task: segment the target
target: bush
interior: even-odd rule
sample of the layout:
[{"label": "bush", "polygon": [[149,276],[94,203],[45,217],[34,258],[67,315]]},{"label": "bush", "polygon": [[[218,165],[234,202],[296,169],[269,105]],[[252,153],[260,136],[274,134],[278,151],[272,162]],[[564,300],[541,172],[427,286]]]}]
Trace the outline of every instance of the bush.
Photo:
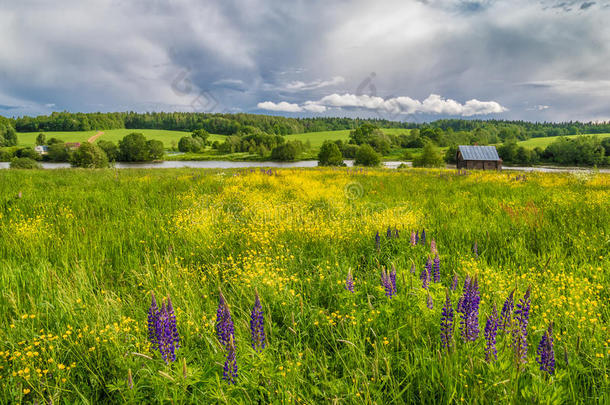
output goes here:
[{"label": "bush", "polygon": [[197,153],[201,151],[203,146],[201,141],[199,137],[183,137],[179,140],[178,147],[179,152],[189,153],[187,152]]},{"label": "bush", "polygon": [[65,142],[63,140],[53,137],[47,141],[47,145],[60,144],[64,144]]},{"label": "bush", "polygon": [[440,167],[444,166],[444,162],[443,158],[436,147],[432,142],[428,141],[425,144],[421,155],[413,160],[413,167]]},{"label": "bush", "polygon": [[46,135],[43,133],[39,133],[36,139],[36,145],[46,145]]},{"label": "bush", "polygon": [[191,135],[193,139],[194,138],[199,139],[202,145],[202,146],[206,146],[208,143],[209,134],[206,130],[202,129],[198,129],[193,131]]},{"label": "bush", "polygon": [[355,157],[355,165],[366,166],[378,166],[381,160],[380,156],[371,146],[367,144],[363,144],[358,150]]},{"label": "bush", "polygon": [[107,156],[109,161],[116,161],[120,158],[120,153],[119,149],[117,145],[110,141],[104,140],[98,140],[97,145],[105,152]]},{"label": "bush", "polygon": [[357,145],[353,144],[345,144],[342,150],[342,154],[344,158],[352,159],[356,157],[356,154],[359,148]]},{"label": "bush", "polygon": [[108,167],[108,158],[103,150],[98,146],[85,141],[76,151],[72,153],[71,160],[71,164],[76,167],[93,168],[99,168]]},{"label": "bush", "polygon": [[11,160],[14,156],[14,151],[10,148],[0,148],[0,161],[3,162],[7,162]]},{"label": "bush", "polygon": [[318,166],[344,166],[343,157],[339,148],[337,144],[329,141],[325,141],[320,149],[318,156]]},{"label": "bush", "polygon": [[163,158],[165,151],[163,142],[162,142],[158,140],[148,140],[147,143],[149,155],[149,159],[154,160],[159,160]]},{"label": "bush", "polygon": [[298,150],[296,145],[292,142],[288,142],[278,146],[273,149],[271,153],[271,159],[279,161],[292,161],[296,160],[299,151]]},{"label": "bush", "polygon": [[9,124],[2,124],[0,121],[0,147],[7,146],[13,146],[17,145],[17,136],[14,128]]},{"label": "bush", "polygon": [[132,133],[125,136],[119,143],[120,160],[128,162],[141,162],[150,160],[148,147],[146,139],[142,133]]},{"label": "bush", "polygon": [[42,167],[41,166],[37,161],[27,157],[16,157],[11,160],[10,164],[10,168],[13,169],[39,169]]},{"label": "bush", "polygon": [[41,160],[41,155],[32,148],[30,147],[26,147],[24,148],[18,149],[15,154],[16,157],[21,158],[29,158],[33,160]]},{"label": "bush", "polygon": [[54,162],[68,162],[70,159],[70,153],[63,143],[62,144],[58,143],[53,143],[55,144],[50,145],[48,149],[47,159]]}]

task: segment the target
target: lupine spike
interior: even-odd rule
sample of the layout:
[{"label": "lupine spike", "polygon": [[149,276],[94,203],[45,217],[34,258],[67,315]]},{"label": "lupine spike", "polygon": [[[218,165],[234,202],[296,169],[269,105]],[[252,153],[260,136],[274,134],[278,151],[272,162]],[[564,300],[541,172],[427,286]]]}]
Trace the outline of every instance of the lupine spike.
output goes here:
[{"label": "lupine spike", "polygon": [[230,310],[226,301],[221,291],[219,291],[219,303],[217,311],[216,328],[217,337],[222,346],[227,347],[231,339],[234,339],[234,325],[231,317]]},{"label": "lupine spike", "polygon": [[179,337],[176,324],[176,320],[172,303],[168,296],[167,304],[163,302],[160,310],[153,292],[151,306],[148,315],[148,329],[149,339],[154,349],[158,349],[163,359],[166,363],[173,362],[176,358],[175,351],[179,346]]},{"label": "lupine spike", "polygon": [[540,370],[545,371],[552,375],[555,369],[554,341],[553,334],[553,323],[551,322],[548,327],[543,336],[539,344],[537,351],[537,361],[540,366]]},{"label": "lupine spike", "polygon": [[422,288],[424,289],[429,289],[430,275],[427,269],[428,268],[425,268],[421,271],[420,275],[420,279],[422,282]]},{"label": "lupine spike", "polygon": [[390,299],[392,298],[394,294],[394,290],[390,276],[390,274],[386,271],[385,267],[382,268],[381,277],[381,284],[385,291],[385,295],[389,297]]},{"label": "lupine spike", "polygon": [[258,293],[259,292],[255,292],[255,301],[251,313],[250,327],[251,331],[252,342],[252,346],[255,351],[262,351],[266,346],[266,336],[264,330],[264,314]]},{"label": "lupine spike", "polygon": [[441,347],[444,349],[450,350],[452,343],[453,326],[454,318],[454,311],[452,307],[450,294],[448,289],[446,292],[446,300],[441,313]]},{"label": "lupine spike", "polygon": [[354,282],[353,277],[351,271],[351,269],[349,269],[348,272],[346,279],[345,285],[345,289],[349,291],[350,293],[354,293]]},{"label": "lupine spike", "polygon": [[236,359],[236,355],[235,344],[232,336],[228,342],[227,349],[227,356],[224,364],[223,371],[223,379],[227,381],[228,384],[235,384],[238,376],[238,369]]},{"label": "lupine spike", "polygon": [[392,231],[389,225],[386,232],[386,237],[388,238],[392,238]]},{"label": "lupine spike", "polygon": [[416,236],[415,231],[411,231],[410,240],[410,242],[412,246],[416,245],[417,241],[416,240]]},{"label": "lupine spike", "polygon": [[429,292],[428,291],[427,298],[427,306],[429,309],[433,309],[433,300]]},{"label": "lupine spike", "polygon": [[424,245],[425,245],[426,241],[426,234],[425,229],[422,229],[421,238],[421,244]]},{"label": "lupine spike", "polygon": [[377,250],[381,249],[380,248],[380,236],[378,230],[375,236],[375,245]]},{"label": "lupine spike", "polygon": [[390,280],[394,295],[397,293],[396,284],[396,273],[397,275],[396,269],[393,263],[392,262],[391,269],[389,276]]},{"label": "lupine spike", "polygon": [[420,240],[419,233],[419,231],[416,231],[415,238],[416,244],[418,244]]},{"label": "lupine spike", "polygon": [[148,331],[149,341],[151,342],[153,349],[159,348],[158,347],[157,330],[159,311],[155,295],[151,292],[152,299],[151,305],[148,312]]},{"label": "lupine spike", "polygon": [[476,259],[477,257],[478,259],[478,244],[476,240],[475,241],[473,247],[473,253]]},{"label": "lupine spike", "polygon": [[512,290],[506,299],[503,305],[499,321],[499,329],[505,333],[510,330],[511,325],[513,316],[514,306],[514,294],[515,290]]},{"label": "lupine spike", "polygon": [[430,251],[431,255],[436,255],[438,253],[435,239],[433,238],[431,238]]},{"label": "lupine spike", "polygon": [[458,310],[461,314],[461,319],[460,321],[462,337],[464,341],[474,341],[478,338],[479,332],[479,326],[478,313],[480,301],[480,296],[478,288],[478,283],[476,278],[472,279],[468,276],[465,281],[463,294],[458,303]]},{"label": "lupine spike", "polygon": [[531,293],[531,287],[528,288],[523,298],[519,300],[519,301],[514,312],[515,325],[513,327],[513,342],[515,353],[515,358],[518,363],[525,363],[527,359],[527,352],[528,348],[527,339],[528,334],[527,329],[529,322],[529,318],[531,301],[530,297]]},{"label": "lupine spike", "polygon": [[440,282],[440,259],[438,255],[439,254],[437,254],[434,259],[433,266],[433,274],[435,284]]},{"label": "lupine spike", "polygon": [[487,319],[485,328],[484,333],[486,341],[485,353],[486,355],[486,361],[488,362],[497,360],[496,338],[498,327],[498,316],[496,307],[494,304],[493,308],[492,313]]},{"label": "lupine spike", "polygon": [[399,232],[397,228],[395,228],[395,238],[399,238]]}]

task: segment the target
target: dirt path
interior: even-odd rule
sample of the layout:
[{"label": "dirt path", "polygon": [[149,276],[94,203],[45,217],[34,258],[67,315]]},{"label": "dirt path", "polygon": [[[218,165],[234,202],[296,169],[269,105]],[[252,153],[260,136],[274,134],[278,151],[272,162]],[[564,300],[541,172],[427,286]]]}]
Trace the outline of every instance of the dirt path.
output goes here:
[{"label": "dirt path", "polygon": [[98,132],[87,140],[87,142],[92,143],[94,143],[100,136],[104,134],[104,132],[102,131],[100,131]]}]

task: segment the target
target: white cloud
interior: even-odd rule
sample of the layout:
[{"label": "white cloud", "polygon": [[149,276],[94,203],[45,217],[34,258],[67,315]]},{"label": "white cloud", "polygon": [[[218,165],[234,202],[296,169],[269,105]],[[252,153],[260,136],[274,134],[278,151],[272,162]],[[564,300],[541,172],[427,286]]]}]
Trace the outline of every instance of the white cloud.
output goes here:
[{"label": "white cloud", "polygon": [[329,80],[316,80],[308,83],[301,81],[293,81],[286,85],[285,89],[292,91],[298,91],[313,90],[331,86],[335,86],[340,84],[345,83],[345,78],[340,76],[336,76]]},{"label": "white cloud", "polygon": [[469,100],[463,104],[451,99],[444,99],[440,95],[432,94],[422,102],[405,96],[388,98],[386,99],[375,96],[350,94],[348,93],[340,95],[335,93],[324,97],[317,101],[308,101],[301,105],[285,102],[275,103],[268,101],[257,104],[259,108],[274,111],[299,112],[306,111],[319,113],[324,112],[329,108],[350,109],[361,109],[398,115],[409,115],[419,113],[441,115],[470,117],[476,115],[498,114],[508,110],[496,101],[480,101],[475,99]]}]

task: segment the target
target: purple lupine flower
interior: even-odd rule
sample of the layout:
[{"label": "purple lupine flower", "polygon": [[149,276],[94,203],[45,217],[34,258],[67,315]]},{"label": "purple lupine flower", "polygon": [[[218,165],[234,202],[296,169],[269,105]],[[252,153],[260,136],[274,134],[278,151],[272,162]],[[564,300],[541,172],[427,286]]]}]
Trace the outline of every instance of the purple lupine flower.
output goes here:
[{"label": "purple lupine flower", "polygon": [[452,291],[455,291],[457,288],[459,281],[458,276],[455,272],[454,275],[451,287],[450,287]]},{"label": "purple lupine flower", "polygon": [[231,315],[230,310],[226,301],[221,291],[219,291],[219,303],[217,311],[216,327],[216,331],[217,337],[222,346],[227,347],[231,339],[234,339],[234,326]]},{"label": "purple lupine flower", "polygon": [[548,327],[543,336],[539,344],[537,351],[537,361],[540,365],[540,370],[545,371],[552,375],[555,369],[554,341],[553,336],[553,323],[551,322]]},{"label": "purple lupine flower", "polygon": [[397,275],[396,269],[393,263],[392,264],[392,268],[389,274],[389,276],[393,291],[393,292],[395,296],[397,292],[396,285],[396,273]]},{"label": "purple lupine flower", "polygon": [[494,304],[493,308],[492,313],[487,319],[486,324],[484,331],[486,342],[485,352],[486,356],[486,361],[488,362],[497,360],[496,337],[497,332],[498,328],[498,316],[496,307]]},{"label": "purple lupine flower", "polygon": [[394,290],[390,276],[390,274],[386,271],[385,266],[383,269],[382,267],[381,278],[381,284],[385,291],[385,295],[389,297],[390,299],[392,298],[394,294]]},{"label": "purple lupine flower", "polygon": [[527,359],[527,352],[528,348],[527,341],[527,329],[529,321],[530,306],[531,302],[530,296],[531,292],[531,287],[528,287],[528,289],[523,297],[516,306],[514,313],[515,324],[513,328],[513,342],[515,353],[515,358],[518,363],[525,363]]},{"label": "purple lupine flower", "polygon": [[420,240],[419,233],[419,231],[416,231],[415,238],[416,244],[418,244]]},{"label": "purple lupine flower", "polygon": [[420,275],[420,279],[422,282],[422,288],[424,289],[428,289],[429,287],[430,278],[430,274],[427,269],[428,268],[425,268],[421,271]]},{"label": "purple lupine flower", "polygon": [[448,289],[446,292],[446,300],[441,313],[441,345],[442,349],[450,350],[452,343],[453,326],[454,318],[454,311],[452,307],[450,294]]},{"label": "purple lupine flower", "polygon": [[352,293],[354,293],[354,282],[353,277],[351,271],[351,269],[349,269],[348,272],[346,279],[345,285],[345,289]]},{"label": "purple lupine flower", "polygon": [[437,254],[434,259],[433,272],[433,278],[435,283],[439,283],[440,281],[440,259],[438,255],[439,254]]},{"label": "purple lupine flower", "polygon": [[435,239],[433,237],[431,240],[430,250],[430,254],[432,255],[436,255],[438,253]]},{"label": "purple lupine flower", "polygon": [[264,315],[262,307],[259,296],[257,292],[255,292],[255,302],[251,312],[251,316],[250,325],[252,341],[252,348],[256,351],[262,351],[266,346],[266,336],[264,330]]},{"label": "purple lupine flower", "polygon": [[152,300],[151,305],[148,312],[148,333],[149,341],[151,342],[153,349],[157,349],[159,344],[157,337],[157,334],[159,311],[155,295],[151,292]]},{"label": "purple lupine flower", "polygon": [[462,337],[464,341],[474,341],[478,338],[479,332],[478,312],[480,300],[480,296],[478,288],[478,283],[476,278],[472,279],[468,276],[465,281],[463,294],[458,303],[458,310],[461,314],[461,319],[460,321]]},{"label": "purple lupine flower", "polygon": [[378,230],[375,236],[375,245],[377,250],[381,249],[380,248],[380,236]]},{"label": "purple lupine flower", "polygon": [[395,236],[394,234],[395,238],[399,238],[399,232],[397,228],[395,226]]},{"label": "purple lupine flower", "polygon": [[477,257],[478,259],[478,245],[476,240],[475,240],[472,251],[473,251],[473,253],[476,259]]},{"label": "purple lupine flower", "polygon": [[386,236],[388,238],[392,238],[393,235],[390,227],[389,225],[387,229]]},{"label": "purple lupine flower", "polygon": [[505,333],[509,331],[511,326],[513,316],[514,304],[514,294],[515,290],[512,290],[506,299],[503,305],[499,321],[499,329]]},{"label": "purple lupine flower", "polygon": [[425,245],[426,241],[426,234],[425,229],[423,229],[421,235],[421,244],[424,245]]},{"label": "purple lupine flower", "polygon": [[416,236],[415,231],[411,231],[410,242],[412,246],[416,245],[417,241],[416,240]]},{"label": "purple lupine flower", "polygon": [[232,336],[227,346],[227,356],[224,364],[223,371],[223,379],[227,381],[228,384],[235,384],[235,381],[238,376],[238,370],[236,358],[235,344]]},{"label": "purple lupine flower", "polygon": [[428,309],[433,309],[433,300],[429,292],[428,291],[427,298],[427,305]]},{"label": "purple lupine flower", "polygon": [[168,354],[172,362],[176,360],[175,352],[180,346],[179,344],[180,340],[177,328],[176,318],[172,302],[170,297],[168,295],[167,301],[167,305],[166,309],[167,313],[167,324],[165,328],[166,330],[167,338]]}]

